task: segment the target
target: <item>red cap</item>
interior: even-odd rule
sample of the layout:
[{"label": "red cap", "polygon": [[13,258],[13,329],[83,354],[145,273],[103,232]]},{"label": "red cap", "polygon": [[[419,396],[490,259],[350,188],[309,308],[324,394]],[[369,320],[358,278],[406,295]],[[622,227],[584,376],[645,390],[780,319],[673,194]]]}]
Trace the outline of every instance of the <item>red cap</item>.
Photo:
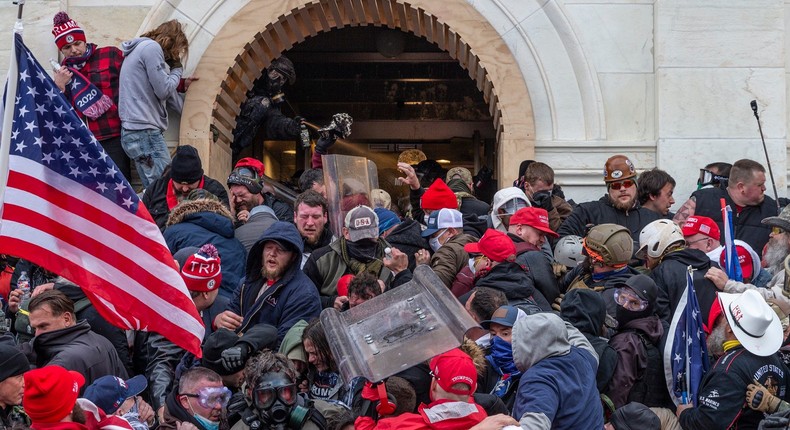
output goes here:
[{"label": "red cap", "polygon": [[709,313],[708,321],[704,323],[703,328],[706,334],[710,335],[715,325],[716,320],[722,313],[721,303],[718,298],[718,293],[716,299],[711,306]]},{"label": "red cap", "polygon": [[339,279],[337,283],[337,296],[348,296],[348,289],[350,282],[356,277],[352,274],[346,274]]},{"label": "red cap", "polygon": [[70,414],[74,407],[81,388],[85,382],[84,377],[78,372],[66,370],[65,368],[55,365],[51,365],[29,371],[24,374],[24,410],[34,424],[45,423],[57,423]]},{"label": "red cap", "polygon": [[424,210],[437,210],[445,208],[450,209],[458,209],[458,202],[454,193],[441,178],[437,178],[434,182],[423,194],[421,200],[421,208]]},{"label": "red cap", "polygon": [[691,236],[699,233],[718,241],[720,240],[720,230],[718,226],[711,218],[703,216],[695,216],[697,215],[686,218],[688,219],[682,227],[682,232],[685,237]]},{"label": "red cap", "polygon": [[[751,279],[754,272],[754,264],[755,262],[751,253],[747,248],[739,244],[735,244],[736,251],[738,256],[738,261],[740,265],[742,274],[744,279]],[[725,268],[725,264],[726,248],[723,247],[720,256],[719,260],[721,268]]]},{"label": "red cap", "polygon": [[181,274],[189,291],[202,292],[209,292],[218,289],[222,279],[221,266],[221,262],[218,251],[213,244],[205,244],[200,248],[198,252],[188,257],[181,269]]},{"label": "red cap", "polygon": [[526,207],[518,210],[510,219],[510,225],[527,225],[543,232],[552,237],[559,237],[559,235],[550,228],[548,214],[545,209],[536,207]]},{"label": "red cap", "polygon": [[504,233],[494,229],[488,229],[477,243],[469,243],[464,246],[464,250],[470,253],[482,254],[489,259],[496,262],[514,261],[516,250],[513,241]]},{"label": "red cap", "polygon": [[[430,363],[430,367],[433,377],[444,391],[455,394],[464,395],[470,395],[475,392],[477,385],[477,371],[471,357],[459,349],[456,348],[445,353],[439,355],[433,358]],[[453,389],[452,386],[459,383],[467,384],[469,389]]]},{"label": "red cap", "polygon": [[257,172],[259,177],[263,176],[265,172],[265,168],[263,163],[259,160],[251,157],[246,157],[241,159],[235,164],[234,168],[245,167],[251,168]]}]

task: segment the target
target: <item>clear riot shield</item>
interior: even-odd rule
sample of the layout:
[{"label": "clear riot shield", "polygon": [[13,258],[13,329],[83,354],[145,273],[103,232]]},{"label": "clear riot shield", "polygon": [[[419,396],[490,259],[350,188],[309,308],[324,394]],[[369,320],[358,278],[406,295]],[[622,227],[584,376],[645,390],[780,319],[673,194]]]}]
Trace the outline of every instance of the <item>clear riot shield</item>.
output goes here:
[{"label": "clear riot shield", "polygon": [[378,175],[375,163],[362,157],[332,154],[322,156],[324,180],[329,208],[329,217],[332,230],[336,237],[340,237],[346,214],[352,209],[359,205],[373,206],[370,197],[370,190],[378,187]]},{"label": "clear riot shield", "polygon": [[428,265],[419,265],[415,270],[412,281],[341,313],[332,308],[322,311],[320,318],[330,344],[330,348],[344,380],[348,381],[360,375],[371,381],[379,381],[460,345],[468,330],[483,331]]}]

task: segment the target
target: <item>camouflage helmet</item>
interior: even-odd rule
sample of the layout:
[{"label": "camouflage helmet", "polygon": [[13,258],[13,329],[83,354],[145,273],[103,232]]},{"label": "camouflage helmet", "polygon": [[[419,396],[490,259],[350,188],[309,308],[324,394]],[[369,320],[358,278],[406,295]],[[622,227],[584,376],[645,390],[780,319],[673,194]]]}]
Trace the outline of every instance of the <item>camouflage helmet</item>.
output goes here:
[{"label": "camouflage helmet", "polygon": [[615,224],[600,224],[592,228],[583,241],[584,248],[588,255],[595,260],[601,261],[608,266],[623,266],[627,264],[632,257],[634,244],[630,231],[626,227]]},{"label": "camouflage helmet", "polygon": [[615,155],[606,160],[604,171],[604,181],[608,183],[636,177],[636,172],[635,167],[629,158],[624,155]]},{"label": "camouflage helmet", "polygon": [[284,56],[280,56],[272,61],[269,67],[277,71],[287,78],[289,84],[294,85],[296,78],[295,68],[292,62],[288,58]]}]

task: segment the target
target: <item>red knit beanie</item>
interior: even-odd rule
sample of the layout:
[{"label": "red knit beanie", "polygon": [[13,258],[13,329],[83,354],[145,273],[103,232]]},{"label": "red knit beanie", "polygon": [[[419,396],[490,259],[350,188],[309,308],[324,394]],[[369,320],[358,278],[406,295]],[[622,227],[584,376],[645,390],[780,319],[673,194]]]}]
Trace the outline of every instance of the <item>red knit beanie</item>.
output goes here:
[{"label": "red knit beanie", "polygon": [[30,418],[33,424],[46,423],[57,423],[70,414],[74,407],[81,388],[85,382],[84,376],[77,372],[67,370],[61,366],[50,365],[24,373],[24,411]]},{"label": "red knit beanie", "polygon": [[440,177],[434,181],[434,183],[423,193],[421,200],[421,208],[424,210],[437,210],[445,208],[458,210],[458,205],[457,198],[453,192]]},{"label": "red knit beanie", "polygon": [[64,11],[60,11],[53,17],[53,28],[52,33],[55,38],[55,42],[59,50],[63,48],[66,44],[70,44],[78,40],[86,42],[86,40],[84,32],[73,19],[69,18],[68,14]]},{"label": "red knit beanie", "polygon": [[209,292],[218,289],[222,279],[221,268],[221,262],[218,251],[214,245],[210,244],[205,244],[200,248],[198,252],[188,257],[181,269],[181,274],[189,291],[202,292]]}]

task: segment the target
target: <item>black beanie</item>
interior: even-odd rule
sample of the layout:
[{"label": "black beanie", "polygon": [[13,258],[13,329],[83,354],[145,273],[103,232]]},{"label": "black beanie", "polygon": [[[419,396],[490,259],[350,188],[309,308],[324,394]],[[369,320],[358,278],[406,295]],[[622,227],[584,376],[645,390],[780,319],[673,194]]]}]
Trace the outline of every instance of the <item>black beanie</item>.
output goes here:
[{"label": "black beanie", "polygon": [[637,402],[631,402],[616,410],[611,417],[610,422],[615,430],[628,430],[657,429],[661,428],[661,422],[658,416],[646,406]]},{"label": "black beanie", "polygon": [[12,377],[20,375],[29,370],[30,368],[29,362],[25,355],[13,345],[9,343],[0,343],[0,382]]},{"label": "black beanie", "polygon": [[173,181],[180,183],[193,183],[200,180],[203,176],[203,172],[201,161],[199,157],[198,152],[193,146],[188,145],[184,145],[177,148],[171,164],[171,177]]},{"label": "black beanie", "polygon": [[236,369],[227,370],[222,364],[221,356],[222,352],[235,346],[236,342],[241,338],[234,332],[225,328],[221,328],[209,335],[204,344],[202,349],[203,355],[201,362],[201,366],[214,371],[222,376],[231,375],[243,369],[243,365]]}]

